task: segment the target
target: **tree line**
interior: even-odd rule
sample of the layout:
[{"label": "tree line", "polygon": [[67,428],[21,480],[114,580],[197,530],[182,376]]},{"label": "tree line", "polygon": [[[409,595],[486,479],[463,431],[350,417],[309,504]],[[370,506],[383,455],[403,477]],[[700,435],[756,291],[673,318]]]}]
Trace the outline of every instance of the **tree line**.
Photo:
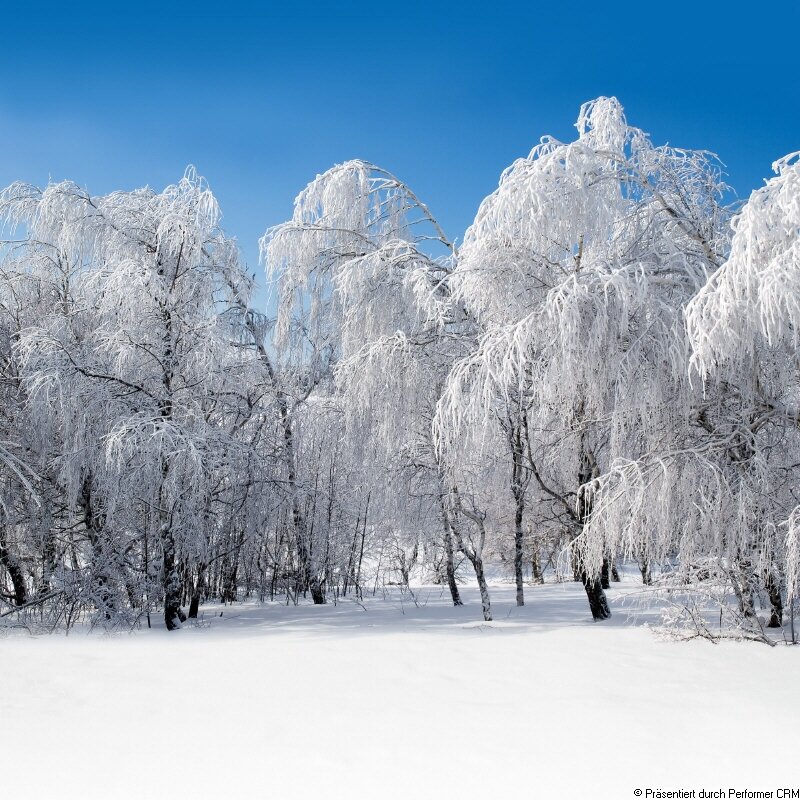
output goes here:
[{"label": "tree line", "polygon": [[798,323],[800,319],[800,167],[796,153],[775,163],[775,176],[743,203],[732,201],[718,159],[710,153],[658,145],[627,121],[616,98],[600,98],[581,107],[572,143],[548,137],[506,169],[459,245],[445,233],[429,208],[403,181],[376,165],[352,160],[319,175],[296,197],[292,219],[267,231],[259,246],[272,294],[272,317],[254,305],[254,285],[207,184],[191,167],[176,185],[95,196],[71,181],[36,187],[16,182],[0,194],[3,233],[0,290],[0,620],[9,624],[134,626],[157,610],[172,630],[210,599],[232,602],[247,597],[324,603],[419,579],[441,584],[460,605],[459,583],[471,572],[479,587],[484,619],[493,618],[487,570],[505,568],[523,606],[526,584],[553,575],[582,582],[593,619],[611,616],[605,593],[621,559],[638,564],[643,584],[672,599],[672,623],[706,633],[709,607],[726,630],[763,638],[763,626],[782,627],[800,582]]}]

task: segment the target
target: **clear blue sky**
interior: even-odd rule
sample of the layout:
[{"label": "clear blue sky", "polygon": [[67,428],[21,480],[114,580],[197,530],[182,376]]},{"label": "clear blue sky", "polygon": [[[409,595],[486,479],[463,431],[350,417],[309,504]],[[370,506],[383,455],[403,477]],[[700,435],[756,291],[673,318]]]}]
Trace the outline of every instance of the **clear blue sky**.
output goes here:
[{"label": "clear blue sky", "polygon": [[744,197],[768,177],[772,160],[800,147],[800,89],[796,39],[800,21],[800,3],[775,0],[760,2],[526,2],[278,3],[194,2],[19,3],[2,10],[4,33],[0,54],[0,183],[70,178],[97,193],[149,184],[157,189],[179,178],[190,162],[209,180],[222,205],[225,229],[237,236],[251,269],[257,268],[257,239],[266,228],[290,216],[293,196],[314,176],[335,163],[359,156],[397,173],[425,200],[451,236],[460,239],[482,198],[494,188],[500,171],[547,133],[570,139],[580,103],[601,94],[618,96],[630,121],[650,132],[656,141],[716,151],[727,165],[731,185]]}]

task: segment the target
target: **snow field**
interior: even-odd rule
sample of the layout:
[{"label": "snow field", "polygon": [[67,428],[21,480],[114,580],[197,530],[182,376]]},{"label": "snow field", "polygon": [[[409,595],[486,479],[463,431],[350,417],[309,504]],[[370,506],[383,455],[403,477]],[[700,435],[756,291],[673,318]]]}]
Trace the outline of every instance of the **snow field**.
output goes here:
[{"label": "snow field", "polygon": [[203,624],[170,634],[158,627],[129,635],[9,636],[1,640],[5,678],[0,694],[3,797],[115,798],[348,798],[499,798],[510,793],[529,798],[628,798],[636,788],[776,788],[796,781],[797,717],[800,706],[796,648],[752,644],[661,641],[641,625],[626,622],[620,589],[610,591],[615,616],[606,623],[592,624],[579,585],[563,584],[528,589],[526,607],[517,610],[510,586],[492,586],[496,623],[481,623],[478,591],[465,589],[466,607],[453,609],[438,586],[416,589],[419,607],[395,590],[386,598],[367,598],[364,609],[351,602],[320,607],[246,604],[205,610]]}]

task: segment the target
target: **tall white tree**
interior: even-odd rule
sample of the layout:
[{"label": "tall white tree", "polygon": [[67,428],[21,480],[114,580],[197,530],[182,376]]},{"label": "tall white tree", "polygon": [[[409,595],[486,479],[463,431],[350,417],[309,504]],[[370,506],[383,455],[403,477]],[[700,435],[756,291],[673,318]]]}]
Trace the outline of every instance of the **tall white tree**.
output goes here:
[{"label": "tall white tree", "polygon": [[16,183],[3,193],[1,212],[14,225],[24,224],[28,239],[18,258],[56,263],[75,288],[76,303],[65,310],[56,306],[20,334],[19,347],[32,398],[46,409],[56,403],[66,451],[59,463],[70,503],[81,508],[87,533],[98,558],[111,537],[132,538],[131,508],[142,509],[145,542],[150,538],[157,544],[166,626],[171,629],[184,619],[179,561],[189,556],[196,530],[206,519],[207,498],[215,482],[214,472],[226,464],[225,449],[229,445],[219,419],[229,411],[229,386],[237,369],[238,351],[228,346],[230,331],[224,314],[232,293],[246,292],[248,282],[239,265],[235,246],[220,232],[218,206],[205,182],[190,168],[182,180],[159,193],[146,189],[94,197],[73,183],[50,184],[43,190]]},{"label": "tall white tree", "polygon": [[[800,417],[797,350],[800,307],[800,166],[797,152],[781,159],[772,166],[776,174],[763,188],[753,192],[733,222],[733,234],[729,257],[687,307],[687,325],[694,351],[692,357],[708,399],[721,391],[738,396],[738,414],[725,427],[716,429],[718,445],[726,448],[730,459],[741,466],[739,471],[746,479],[730,500],[738,518],[731,527],[737,547],[732,563],[743,562],[768,593],[772,607],[770,626],[781,624],[783,584],[791,599],[797,594],[798,558],[796,539],[797,500],[798,424]],[[746,609],[752,604],[743,589],[738,590]]]},{"label": "tall white tree", "polygon": [[579,138],[568,145],[548,138],[504,172],[498,189],[483,202],[463,244],[450,286],[484,331],[476,350],[454,368],[448,389],[439,410],[438,427],[444,439],[472,418],[489,419],[516,397],[522,397],[529,417],[520,421],[525,432],[526,466],[540,499],[549,500],[553,522],[572,531],[581,575],[594,619],[605,619],[610,613],[601,584],[602,564],[611,552],[603,531],[595,527],[590,538],[585,531],[592,514],[592,493],[588,490],[618,457],[635,457],[669,438],[673,415],[681,413],[688,384],[685,338],[681,336],[682,307],[716,266],[723,250],[720,172],[709,154],[654,146],[644,132],[629,125],[616,98],[600,98],[582,107],[577,124]]},{"label": "tall white tree", "polygon": [[353,161],[335,167],[318,177],[296,198],[294,219],[268,232],[261,245],[269,276],[276,282],[280,299],[275,342],[285,365],[298,364],[318,381],[323,373],[331,377],[330,389],[341,398],[347,434],[353,451],[369,452],[375,460],[377,483],[370,494],[373,510],[393,508],[394,519],[383,523],[395,529],[408,505],[386,497],[385,475],[393,475],[398,490],[413,472],[416,492],[426,494],[442,516],[442,536],[448,580],[454,603],[460,603],[454,572],[455,541],[449,520],[448,483],[432,445],[430,424],[437,398],[460,338],[458,328],[467,322],[451,302],[447,285],[455,249],[425,205],[400,179],[367,162]]}]

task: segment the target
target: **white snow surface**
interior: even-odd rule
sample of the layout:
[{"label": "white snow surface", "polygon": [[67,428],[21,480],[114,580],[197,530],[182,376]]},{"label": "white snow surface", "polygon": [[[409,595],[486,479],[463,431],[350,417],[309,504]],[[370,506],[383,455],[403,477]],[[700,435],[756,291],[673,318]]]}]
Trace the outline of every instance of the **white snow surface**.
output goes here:
[{"label": "white snow surface", "polygon": [[515,608],[512,586],[492,586],[495,623],[482,623],[477,591],[464,588],[465,607],[453,608],[441,587],[416,588],[417,606],[397,589],[365,599],[364,607],[350,601],[322,606],[247,603],[203,608],[203,621],[169,634],[158,625],[129,634],[9,635],[0,640],[4,676],[0,688],[0,796],[46,798],[309,798],[500,798],[511,792],[530,798],[634,798],[634,789],[751,789],[798,788],[796,723],[800,709],[799,648],[749,643],[663,640],[626,614],[625,589],[611,590],[613,619],[593,625],[579,584],[555,584],[527,589],[525,608]]}]

